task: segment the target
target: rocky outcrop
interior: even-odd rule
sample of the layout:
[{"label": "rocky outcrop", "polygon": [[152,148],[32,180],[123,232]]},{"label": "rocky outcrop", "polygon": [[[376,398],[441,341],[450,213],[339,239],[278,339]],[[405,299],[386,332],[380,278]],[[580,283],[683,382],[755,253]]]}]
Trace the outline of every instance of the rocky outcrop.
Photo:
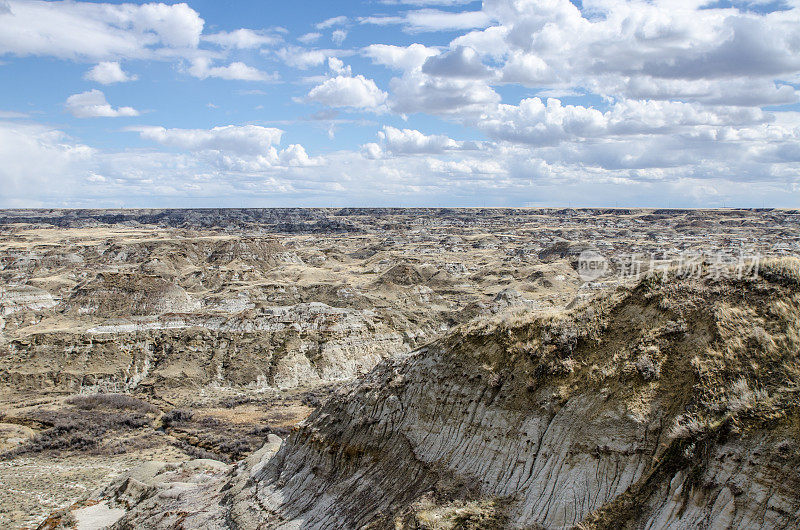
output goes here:
[{"label": "rocky outcrop", "polygon": [[196,387],[208,385],[286,389],[344,380],[369,371],[382,359],[411,349],[414,340],[392,328],[371,311],[333,308],[321,303],[309,303],[226,315],[173,314],[113,320],[81,333],[55,332],[40,333],[12,340],[0,351],[3,361],[0,371],[5,385],[19,389],[74,391],[98,390],[113,391],[132,391],[141,385],[165,388]]},{"label": "rocky outcrop", "polygon": [[0,287],[0,316],[7,315],[21,311],[34,311],[51,308],[57,305],[56,301],[50,293],[45,290],[26,285],[18,285],[16,286],[6,286]]},{"label": "rocky outcrop", "polygon": [[[800,518],[800,433],[797,420],[800,409],[800,278],[792,268],[765,269],[761,279],[732,282],[698,281],[674,278],[665,283],[647,280],[631,291],[620,291],[593,304],[561,315],[523,314],[459,328],[443,340],[403,357],[388,360],[329,400],[293,433],[273,457],[265,452],[240,466],[217,483],[199,503],[194,495],[171,497],[168,513],[184,512],[209,528],[489,528],[493,527],[676,528],[792,528]],[[167,526],[162,503],[146,495],[114,527]]]},{"label": "rocky outcrop", "polygon": [[101,273],[91,280],[77,287],[69,302],[80,314],[101,314],[106,316],[119,315],[146,315],[176,312],[189,312],[199,309],[200,303],[192,298],[184,289],[159,277],[139,274]]}]

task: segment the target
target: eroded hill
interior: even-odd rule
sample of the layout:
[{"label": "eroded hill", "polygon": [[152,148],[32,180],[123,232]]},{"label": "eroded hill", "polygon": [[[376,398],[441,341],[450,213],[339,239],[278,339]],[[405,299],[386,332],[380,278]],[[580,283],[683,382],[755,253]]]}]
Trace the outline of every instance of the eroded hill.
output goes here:
[{"label": "eroded hill", "polygon": [[446,337],[411,354],[382,362],[374,371],[339,391],[297,428],[283,444],[275,438],[241,465],[223,472],[206,469],[205,481],[189,468],[152,470],[149,476],[129,477],[98,494],[94,500],[127,510],[114,528],[160,527],[251,528],[582,528],[793,528],[800,517],[800,261],[784,260],[765,264],[758,278],[741,280],[651,279],[569,312],[544,315],[523,311],[460,327]]}]

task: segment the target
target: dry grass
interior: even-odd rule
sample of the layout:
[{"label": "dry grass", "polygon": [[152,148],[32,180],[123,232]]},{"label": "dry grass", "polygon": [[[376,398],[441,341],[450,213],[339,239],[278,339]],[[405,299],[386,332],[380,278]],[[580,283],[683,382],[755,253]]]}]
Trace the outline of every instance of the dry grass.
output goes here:
[{"label": "dry grass", "polygon": [[760,274],[765,277],[773,277],[777,279],[782,279],[793,283],[800,286],[800,258],[794,257],[784,257],[782,258],[774,258],[763,261],[760,265]]},{"label": "dry grass", "polygon": [[552,385],[562,401],[590,387],[610,393],[629,405],[632,414],[649,409],[646,400],[670,403],[673,425],[668,433],[673,440],[701,437],[724,426],[738,431],[758,428],[766,422],[789,422],[792,414],[800,408],[800,285],[797,258],[763,261],[758,278],[697,279],[674,276],[665,282],[647,279],[631,289],[622,289],[613,295],[565,312],[513,311],[462,326],[447,339],[444,350],[476,358],[484,381],[497,388],[527,373],[529,393],[545,385]]},{"label": "dry grass", "polygon": [[100,394],[78,395],[70,397],[65,402],[83,410],[91,410],[97,408],[101,408],[123,410],[131,410],[146,413],[154,413],[158,411],[158,408],[146,402],[128,395],[122,394],[111,393],[107,394]]}]

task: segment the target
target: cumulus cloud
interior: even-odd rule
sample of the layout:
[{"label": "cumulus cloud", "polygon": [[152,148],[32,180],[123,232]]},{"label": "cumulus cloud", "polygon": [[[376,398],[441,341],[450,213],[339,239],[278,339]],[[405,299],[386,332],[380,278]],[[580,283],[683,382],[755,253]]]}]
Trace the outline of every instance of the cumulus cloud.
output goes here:
[{"label": "cumulus cloud", "polygon": [[423,113],[459,115],[466,118],[470,115],[482,112],[488,107],[500,103],[500,96],[490,86],[483,82],[470,80],[438,78],[429,76],[420,72],[414,71],[407,74],[400,78],[395,78],[390,82],[391,92],[391,108],[400,114]]},{"label": "cumulus cloud", "polygon": [[399,114],[424,113],[456,115],[463,113],[465,118],[499,102],[501,98],[486,81],[475,79],[491,75],[491,70],[481,64],[478,56],[472,48],[460,47],[442,54],[439,50],[418,44],[413,44],[407,47],[387,45],[372,45],[363,49],[362,53],[377,63],[403,72],[402,77],[393,78],[390,83],[390,107]]},{"label": "cumulus cloud", "polygon": [[403,71],[412,70],[421,68],[428,58],[439,54],[440,53],[437,49],[424,46],[425,45],[415,43],[407,47],[381,44],[374,44],[364,48],[363,53],[368,57],[376,64],[387,66],[391,68]]},{"label": "cumulus cloud", "polygon": [[422,65],[422,72],[432,76],[474,79],[481,79],[486,78],[492,75],[491,69],[484,65],[477,53],[473,48],[460,46],[455,49],[446,53],[436,56],[431,57]]},{"label": "cumulus cloud", "polygon": [[517,83],[528,86],[532,86],[553,84],[558,81],[558,77],[551,67],[541,58],[534,54],[515,52],[508,58],[502,69],[501,76],[502,81],[512,83]]},{"label": "cumulus cloud", "polygon": [[76,117],[81,118],[110,117],[127,117],[138,116],[139,112],[135,109],[131,107],[120,107],[114,108],[108,103],[103,92],[99,90],[94,89],[89,91],[72,95],[67,98],[65,106],[66,110]]},{"label": "cumulus cloud", "polygon": [[278,160],[280,165],[292,167],[308,167],[321,165],[321,161],[316,159],[309,157],[304,147],[299,144],[292,144],[278,154]]},{"label": "cumulus cloud", "polygon": [[212,66],[211,60],[205,57],[199,57],[193,60],[187,71],[191,75],[200,79],[205,79],[211,77],[229,80],[256,81],[266,82],[267,81],[275,81],[278,77],[276,73],[269,74],[240,62],[233,62],[224,66]]},{"label": "cumulus cloud", "polygon": [[345,65],[343,61],[336,57],[328,57],[328,66],[330,71],[335,75],[350,76],[352,75],[352,70],[349,65]]},{"label": "cumulus cloud", "polygon": [[279,35],[269,34],[265,32],[242,28],[229,32],[224,31],[203,36],[202,40],[212,43],[224,48],[232,49],[248,49],[259,48],[263,46],[272,46],[279,43],[283,40]]},{"label": "cumulus cloud", "polygon": [[196,153],[204,162],[224,170],[247,172],[258,172],[277,167],[311,167],[320,165],[322,160],[309,157],[304,147],[299,144],[293,144],[282,150],[275,148],[282,140],[283,130],[253,125],[238,126],[229,125],[205,129],[168,129],[161,127],[141,127],[130,129],[139,133],[142,138],[165,146]]},{"label": "cumulus cloud", "polygon": [[373,143],[363,145],[361,151],[365,157],[375,159],[379,158],[385,154],[394,156],[403,155],[440,154],[449,151],[455,151],[463,149],[476,149],[475,143],[458,142],[444,135],[426,135],[418,130],[410,129],[400,129],[389,126],[385,126],[377,133],[381,144]]},{"label": "cumulus cloud", "polygon": [[[377,143],[364,146],[361,154],[342,150],[304,164],[301,148],[292,146],[277,152],[272,134],[254,149],[229,150],[225,144],[197,140],[172,144],[179,152],[147,151],[98,152],[48,128],[26,124],[8,125],[0,121],[0,180],[11,185],[12,193],[0,199],[4,206],[42,205],[173,206],[177,203],[195,205],[222,206],[299,204],[304,206],[345,205],[357,201],[376,205],[395,204],[399,200],[424,205],[496,204],[515,196],[521,202],[541,203],[543,196],[548,204],[579,200],[588,205],[601,205],[618,200],[623,204],[660,205],[667,197],[674,203],[697,206],[765,199],[775,205],[792,206],[797,189],[796,163],[770,163],[773,158],[794,156],[788,149],[784,154],[763,150],[764,162],[753,162],[753,152],[770,143],[756,139],[754,144],[731,143],[721,148],[717,158],[697,158],[696,151],[682,156],[680,151],[692,143],[674,141],[665,149],[655,149],[664,139],[656,136],[647,144],[617,149],[615,144],[572,143],[540,148],[503,143],[477,150],[445,149],[440,153],[389,157]],[[796,142],[797,115],[752,127],[754,135],[757,129],[780,129]],[[182,136],[172,129],[166,129],[170,138]],[[377,157],[367,156],[372,147]],[[680,164],[691,158],[689,166]]]},{"label": "cumulus cloud", "polygon": [[10,1],[6,3],[10,10],[0,14],[0,54],[51,56],[70,59],[145,58],[172,54],[171,50],[197,47],[204,24],[203,19],[185,3],[170,5],[159,3],[117,5],[85,2]]},{"label": "cumulus cloud", "polygon": [[[186,72],[197,77],[266,81],[275,76],[235,60],[235,50],[259,50],[262,56],[301,70],[319,66],[318,75],[298,80],[313,88],[295,101],[324,104],[321,125],[365,122],[337,119],[335,109],[443,116],[450,130],[462,125],[489,139],[477,145],[431,131],[382,126],[375,142],[313,158],[300,143],[281,148],[282,130],[255,126],[231,126],[202,129],[136,128],[153,149],[119,152],[94,150],[52,128],[28,124],[30,117],[0,112],[0,131],[0,178],[26,185],[24,176],[32,171],[69,184],[64,190],[86,197],[98,190],[123,202],[156,194],[169,203],[177,197],[233,197],[236,204],[273,197],[277,202],[313,205],[358,201],[463,204],[484,197],[553,203],[587,197],[596,204],[617,200],[648,205],[670,196],[675,204],[708,205],[707,201],[757,199],[796,207],[800,161],[800,114],[782,109],[767,111],[762,107],[797,103],[800,78],[800,11],[794,3],[734,2],[724,10],[706,2],[584,0],[580,9],[568,0],[484,0],[481,12],[464,0],[382,0],[384,4],[407,5],[395,15],[368,17],[355,22],[397,26],[407,32],[457,32],[449,42],[437,39],[443,46],[372,44],[355,53],[393,71],[387,92],[340,60],[352,51],[275,44],[291,38],[277,30],[241,30],[203,34],[203,19],[185,4],[114,5],[83,2],[0,1],[0,54],[52,56],[96,64],[85,77],[96,82],[121,82],[133,78],[120,67],[128,59],[184,60]],[[77,116],[135,116],[132,107],[113,108],[99,90],[70,96],[66,108]],[[354,21],[342,16],[318,23],[319,30],[296,38],[307,46],[326,36],[343,39]],[[521,92],[541,95],[520,101],[512,98]],[[526,89],[497,88],[514,83]],[[62,197],[45,198],[52,205]]]},{"label": "cumulus cloud", "polygon": [[748,98],[743,90],[736,96],[755,105],[790,101],[794,96],[792,88],[769,87],[774,80],[794,76],[800,69],[800,10],[794,9],[757,14],[729,9],[701,8],[703,2],[619,2],[611,0],[595,0],[583,2],[583,12],[568,0],[555,0],[545,3],[528,0],[486,0],[483,11],[497,24],[480,31],[473,31],[454,40],[450,46],[468,46],[503,63],[501,80],[533,87],[593,85],[607,95],[630,97],[651,93],[663,99],[700,97],[706,102],[724,102],[718,96],[731,81],[740,84],[746,79],[760,88]]},{"label": "cumulus cloud", "polygon": [[692,132],[696,129],[739,127],[747,127],[771,122],[773,117],[759,109],[731,107],[707,107],[697,104],[661,101],[642,101],[628,100],[617,103],[605,113],[593,108],[575,105],[563,105],[559,99],[551,98],[544,102],[539,98],[521,100],[519,105],[499,105],[494,111],[484,114],[478,122],[478,127],[493,138],[508,141],[534,145],[555,145],[568,140],[572,141],[630,135],[673,135]]},{"label": "cumulus cloud", "polygon": [[484,30],[469,32],[456,38],[451,42],[451,46],[464,46],[479,50],[482,55],[491,57],[497,60],[501,60],[514,50],[509,49],[506,39],[510,28],[500,25],[488,27]]},{"label": "cumulus cloud", "polygon": [[305,70],[309,68],[321,65],[325,62],[329,54],[324,50],[311,50],[295,46],[291,46],[277,50],[276,54],[285,64],[291,67]]},{"label": "cumulus cloud", "polygon": [[783,105],[799,102],[798,92],[793,86],[766,78],[743,77],[730,79],[723,82],[702,79],[696,80],[660,79],[647,76],[605,76],[596,78],[587,83],[587,87],[599,93],[616,94],[623,94],[628,98],[648,100],[667,100],[674,99],[689,100],[707,104],[746,106]]},{"label": "cumulus cloud", "polygon": [[105,85],[117,83],[133,81],[139,78],[135,75],[131,75],[123,71],[118,62],[100,62],[89,70],[84,76],[84,78]]},{"label": "cumulus cloud", "polygon": [[311,89],[307,96],[310,101],[317,102],[329,107],[338,108],[342,107],[363,110],[379,110],[386,102],[387,94],[378,88],[374,81],[366,78],[362,74],[352,77],[344,75],[338,75]]},{"label": "cumulus cloud", "polygon": [[156,142],[166,146],[193,151],[202,151],[209,150],[230,152],[242,155],[255,155],[267,153],[271,146],[280,144],[283,133],[281,129],[269,128],[253,125],[237,126],[229,125],[208,129],[168,129],[161,127],[146,127],[133,129],[144,139]]}]

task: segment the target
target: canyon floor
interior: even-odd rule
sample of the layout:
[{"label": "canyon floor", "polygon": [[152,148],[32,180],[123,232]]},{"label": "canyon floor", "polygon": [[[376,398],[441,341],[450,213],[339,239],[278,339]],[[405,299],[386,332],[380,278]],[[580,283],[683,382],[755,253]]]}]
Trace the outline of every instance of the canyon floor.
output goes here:
[{"label": "canyon floor", "polygon": [[485,528],[642,527],[710,525],[787,527],[800,516],[798,350],[800,212],[787,210],[503,209],[289,209],[281,210],[0,210],[0,527],[159,528]]}]

